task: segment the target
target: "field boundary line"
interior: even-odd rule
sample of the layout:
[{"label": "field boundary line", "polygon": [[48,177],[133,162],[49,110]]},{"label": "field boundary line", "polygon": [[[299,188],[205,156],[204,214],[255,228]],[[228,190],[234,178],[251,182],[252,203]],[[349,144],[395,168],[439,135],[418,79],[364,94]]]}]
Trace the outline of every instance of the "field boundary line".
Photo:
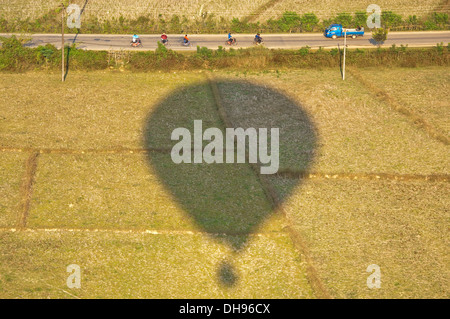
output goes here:
[{"label": "field boundary line", "polygon": [[333,173],[311,172],[306,172],[291,170],[279,170],[275,176],[279,177],[297,179],[326,179],[349,180],[359,180],[400,181],[404,182],[409,181],[440,182],[450,182],[450,174],[432,174],[428,175],[412,174],[403,174],[381,173]]},{"label": "field boundary line", "polygon": [[[312,172],[298,171],[290,169],[281,169],[274,175],[277,177],[298,179],[296,178],[307,179],[326,179],[349,180],[353,180],[408,181],[443,182],[450,182],[450,174],[414,174],[382,173],[347,173],[343,172],[339,173],[331,172]],[[0,148],[0,152],[23,153],[31,152],[39,154],[62,154],[66,155],[85,154],[102,154],[106,155],[111,154],[146,154],[150,152],[157,152],[170,154],[172,149],[168,148],[129,149],[125,148],[117,149],[87,149],[83,150],[69,149],[44,149],[22,148]],[[223,123],[229,127],[233,127],[231,123]],[[222,116],[223,110],[220,110]],[[195,150],[193,147],[191,150]]]},{"label": "field boundary line", "polygon": [[260,237],[275,238],[289,236],[285,231],[265,233],[263,232],[257,233],[219,233],[221,232],[213,233],[201,231],[181,230],[167,230],[145,229],[119,229],[97,228],[42,228],[4,227],[0,227],[0,232],[13,232],[11,233],[19,232],[36,233],[40,232],[49,233],[103,233],[126,234],[171,235],[198,235],[218,237],[237,237],[241,236]]},{"label": "field boundary line", "polygon": [[450,139],[429,123],[415,112],[409,108],[402,105],[393,98],[385,91],[381,89],[376,86],[371,82],[367,80],[354,68],[348,68],[349,73],[353,76],[369,90],[375,97],[389,105],[392,109],[405,116],[413,122],[417,127],[424,129],[429,136],[446,145],[450,145]]},{"label": "field boundary line", "polygon": [[283,0],[270,0],[268,1],[257,8],[251,13],[250,14],[243,18],[243,22],[252,22],[257,19],[260,15],[280,2]]},{"label": "field boundary line", "polygon": [[[287,226],[285,227],[298,253],[306,259],[306,275],[315,295],[319,298],[326,299],[331,299],[333,298],[323,283],[319,275],[305,241],[299,233],[292,227],[292,223],[278,197],[275,190],[267,178],[263,175],[259,173],[259,165],[250,163],[249,165],[254,172],[265,194],[266,198],[271,205],[275,214],[279,213],[283,215],[287,222]],[[234,127],[226,112],[221,100],[219,88],[211,75],[206,75],[209,84],[211,89],[216,107],[223,123],[228,127]],[[248,152],[246,152],[247,162],[248,164]]]},{"label": "field boundary line", "polygon": [[34,182],[37,169],[39,153],[34,151],[30,154],[25,163],[25,175],[23,176],[21,188],[22,200],[21,199],[20,205],[18,219],[17,223],[19,228],[26,228],[27,220],[31,204],[32,195]]},{"label": "field boundary line", "polygon": [[24,148],[4,147],[0,147],[0,151],[3,152],[19,153],[24,152],[36,152],[40,154],[129,154],[134,154],[132,153],[141,154],[145,154],[151,152],[171,153],[171,148],[123,148],[101,149],[89,149],[51,148],[41,148],[43,149],[35,148]]}]

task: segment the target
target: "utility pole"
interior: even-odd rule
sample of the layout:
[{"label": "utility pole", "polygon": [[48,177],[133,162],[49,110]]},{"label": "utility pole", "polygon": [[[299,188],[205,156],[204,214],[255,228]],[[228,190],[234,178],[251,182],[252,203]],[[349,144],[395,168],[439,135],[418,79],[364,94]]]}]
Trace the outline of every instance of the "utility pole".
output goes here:
[{"label": "utility pole", "polygon": [[63,3],[60,5],[62,6],[61,15],[62,22],[61,23],[61,29],[62,35],[61,42],[62,60],[62,82],[66,81],[65,80],[64,59],[64,21],[64,15],[65,7]]},{"label": "utility pole", "polygon": [[345,72],[346,56],[346,35],[347,31],[345,28],[344,37],[344,50],[343,67],[343,80],[345,80]]}]

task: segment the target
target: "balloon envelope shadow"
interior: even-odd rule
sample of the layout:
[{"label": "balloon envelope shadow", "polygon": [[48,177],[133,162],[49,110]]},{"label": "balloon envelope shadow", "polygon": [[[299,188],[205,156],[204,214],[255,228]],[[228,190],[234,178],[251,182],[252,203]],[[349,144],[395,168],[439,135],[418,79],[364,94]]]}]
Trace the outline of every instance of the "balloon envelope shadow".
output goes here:
[{"label": "balloon envelope shadow", "polygon": [[[162,183],[197,226],[220,242],[228,245],[234,253],[240,252],[246,244],[250,235],[255,232],[264,220],[274,213],[275,207],[267,195],[261,182],[259,168],[257,170],[247,163],[225,163],[184,163],[176,164],[172,161],[170,150],[178,141],[171,141],[172,131],[177,128],[186,128],[190,131],[192,141],[194,132],[194,120],[202,120],[203,131],[208,128],[219,128],[222,132],[225,146],[225,123],[232,123],[233,128],[267,128],[269,139],[271,128],[279,128],[279,168],[284,170],[305,172],[312,163],[316,140],[316,131],[313,123],[307,113],[298,103],[276,90],[244,81],[219,80],[215,82],[220,95],[221,106],[225,112],[227,119],[221,117],[210,83],[203,82],[176,90],[163,99],[145,121],[144,147],[161,151],[148,151],[148,161]],[[229,262],[223,262],[219,267],[218,272],[222,283],[228,286],[234,285],[237,279]],[[285,188],[277,195],[281,201],[288,197],[296,183],[286,183]],[[211,142],[203,141],[203,147]],[[268,146],[270,152],[270,140]]]}]

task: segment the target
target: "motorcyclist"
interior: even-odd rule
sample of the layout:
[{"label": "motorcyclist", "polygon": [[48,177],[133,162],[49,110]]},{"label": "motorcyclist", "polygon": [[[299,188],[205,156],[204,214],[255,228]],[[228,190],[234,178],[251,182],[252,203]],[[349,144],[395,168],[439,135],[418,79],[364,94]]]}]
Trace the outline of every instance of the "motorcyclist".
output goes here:
[{"label": "motorcyclist", "polygon": [[161,41],[164,45],[165,44],[168,42],[168,38],[166,34],[164,32],[161,36]]},{"label": "motorcyclist", "polygon": [[228,38],[227,43],[231,45],[232,44],[236,41],[235,38],[232,37],[231,33],[232,32],[228,33]]},{"label": "motorcyclist", "polygon": [[189,40],[187,34],[185,35],[183,40],[185,45],[189,44]]},{"label": "motorcyclist", "polygon": [[141,42],[141,41],[138,35],[134,34],[132,38],[132,43],[135,44],[140,44]]},{"label": "motorcyclist", "polygon": [[260,33],[257,33],[255,36],[255,37],[254,41],[259,44],[262,42],[262,36],[261,38]]}]

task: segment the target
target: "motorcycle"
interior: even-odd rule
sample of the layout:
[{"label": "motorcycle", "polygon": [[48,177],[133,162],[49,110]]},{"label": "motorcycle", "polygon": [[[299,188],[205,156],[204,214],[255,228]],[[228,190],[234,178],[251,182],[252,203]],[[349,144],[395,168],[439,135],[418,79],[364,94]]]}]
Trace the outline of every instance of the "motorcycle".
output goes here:
[{"label": "motorcycle", "polygon": [[262,45],[264,42],[262,38],[257,39],[256,37],[253,42],[254,45]]},{"label": "motorcycle", "polygon": [[235,45],[237,45],[237,42],[235,38],[230,38],[232,39],[228,39],[225,43],[225,44],[230,46]]},{"label": "motorcycle", "polygon": [[133,47],[138,47],[142,46],[142,41],[140,39],[136,39],[138,40],[134,42],[132,41],[131,40],[130,46]]}]

